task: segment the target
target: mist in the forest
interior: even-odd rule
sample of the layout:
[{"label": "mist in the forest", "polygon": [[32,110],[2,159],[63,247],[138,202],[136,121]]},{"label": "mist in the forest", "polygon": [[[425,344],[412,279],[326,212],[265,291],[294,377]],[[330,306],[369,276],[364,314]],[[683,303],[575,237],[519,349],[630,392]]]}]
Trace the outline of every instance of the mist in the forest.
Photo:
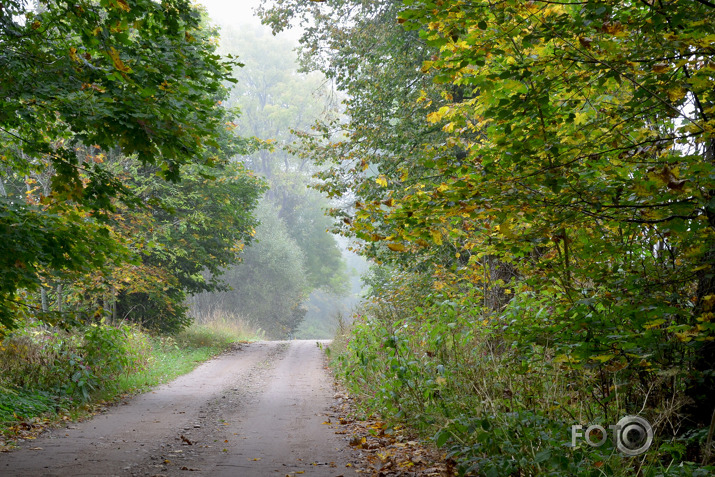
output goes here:
[{"label": "mist in the forest", "polygon": [[261,223],[255,230],[255,242],[244,250],[241,262],[227,269],[223,277],[227,291],[198,294],[188,300],[195,318],[200,321],[211,319],[240,319],[260,328],[271,338],[331,338],[341,316],[348,318],[351,309],[360,299],[361,284],[360,277],[367,267],[363,259],[348,251],[348,244],[327,231],[333,228],[332,220],[324,215],[331,203],[310,185],[315,185],[314,175],[318,169],[310,157],[299,157],[287,150],[296,140],[297,131],[309,131],[314,122],[334,110],[334,97],[323,75],[298,73],[295,49],[298,43],[285,35],[274,36],[251,12],[260,2],[209,2],[205,3],[212,22],[220,25],[220,54],[237,56],[244,65],[233,73],[238,83],[231,86],[231,94],[224,104],[227,108],[236,108],[241,112],[234,120],[236,135],[243,138],[258,138],[264,145],[253,152],[233,158],[266,180],[267,189],[255,214]]}]

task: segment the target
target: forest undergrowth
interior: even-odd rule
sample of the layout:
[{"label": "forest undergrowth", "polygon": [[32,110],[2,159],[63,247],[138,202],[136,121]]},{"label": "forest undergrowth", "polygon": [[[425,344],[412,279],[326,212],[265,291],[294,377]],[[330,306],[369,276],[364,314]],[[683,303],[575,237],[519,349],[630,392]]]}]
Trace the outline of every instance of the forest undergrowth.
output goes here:
[{"label": "forest undergrowth", "polygon": [[[447,460],[455,462],[459,475],[514,476],[548,475],[553,476],[707,476],[715,472],[703,452],[712,436],[712,429],[689,427],[682,412],[688,402],[684,381],[687,370],[662,370],[636,363],[625,365],[609,360],[590,360],[582,363],[556,342],[534,340],[525,345],[524,335],[533,332],[549,311],[528,294],[514,298],[501,314],[487,315],[474,302],[474,293],[457,285],[436,292],[429,278],[402,273],[373,286],[373,297],[354,315],[352,324],[343,321],[329,352],[335,370],[357,400],[359,412],[399,427],[405,424],[442,449]],[[630,414],[645,417],[653,428],[654,440],[645,453],[630,457],[620,452],[611,426]],[[599,425],[607,431],[604,437],[596,428],[588,437],[600,447],[588,445],[583,435],[590,425]],[[575,439],[571,428],[581,424]],[[684,349],[673,349],[673,353],[687,353]]]}]

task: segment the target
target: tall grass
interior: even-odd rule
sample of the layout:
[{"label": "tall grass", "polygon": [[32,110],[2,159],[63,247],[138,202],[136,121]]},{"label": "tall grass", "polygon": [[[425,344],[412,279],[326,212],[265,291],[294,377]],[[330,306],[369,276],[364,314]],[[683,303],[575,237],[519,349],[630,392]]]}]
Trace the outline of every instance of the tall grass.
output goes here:
[{"label": "tall grass", "polygon": [[114,400],[122,396],[139,392],[169,381],[192,370],[201,363],[227,350],[237,342],[263,339],[263,333],[234,316],[223,314],[213,314],[173,336],[151,335],[135,326],[99,324],[67,331],[58,330],[40,322],[29,322],[0,341],[0,433],[11,439],[17,422],[35,420],[39,417],[50,421],[61,416],[76,416],[93,403]]},{"label": "tall grass", "polygon": [[207,333],[215,337],[222,337],[236,341],[253,341],[265,339],[265,331],[253,325],[239,315],[216,308],[209,311],[204,311],[200,312],[193,309],[189,311],[194,319],[194,325],[177,336],[179,340],[183,339],[200,338],[202,333]]}]

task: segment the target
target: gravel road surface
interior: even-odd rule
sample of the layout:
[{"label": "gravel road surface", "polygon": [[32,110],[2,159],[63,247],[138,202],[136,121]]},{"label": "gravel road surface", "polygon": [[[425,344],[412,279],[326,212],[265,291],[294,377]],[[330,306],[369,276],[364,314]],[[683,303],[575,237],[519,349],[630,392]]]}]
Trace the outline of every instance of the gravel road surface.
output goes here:
[{"label": "gravel road surface", "polygon": [[39,439],[24,442],[17,451],[0,455],[0,476],[284,476],[288,475],[325,476],[355,475],[353,468],[345,466],[351,461],[350,447],[344,436],[336,435],[331,427],[322,423],[329,421],[334,400],[333,381],[324,367],[323,354],[314,341],[253,342],[203,364],[194,371],[168,384],[109,409],[91,420],[52,430]]}]

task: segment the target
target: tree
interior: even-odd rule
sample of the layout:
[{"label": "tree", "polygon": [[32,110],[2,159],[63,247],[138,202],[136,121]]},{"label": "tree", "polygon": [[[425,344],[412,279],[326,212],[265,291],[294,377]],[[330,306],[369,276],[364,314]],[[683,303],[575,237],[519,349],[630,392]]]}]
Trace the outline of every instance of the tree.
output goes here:
[{"label": "tree", "polygon": [[271,337],[282,338],[289,336],[301,322],[306,312],[302,305],[308,294],[309,288],[302,251],[290,235],[284,223],[277,215],[275,207],[264,201],[258,209],[257,214],[260,224],[256,230],[256,243],[246,250],[242,256],[242,262],[225,272],[225,281],[234,289],[228,292],[213,294],[210,300],[212,304],[219,303],[221,309],[230,311],[248,319],[253,324],[261,328]]},{"label": "tree", "polygon": [[[227,289],[220,277],[226,268],[239,262],[243,249],[251,244],[258,223],[252,213],[263,190],[260,180],[245,171],[244,167],[237,163],[229,163],[221,167],[185,166],[182,182],[174,183],[161,180],[152,169],[143,168],[126,171],[126,182],[144,202],[151,205],[143,223],[129,235],[141,260],[141,270],[148,273],[149,281],[132,272],[133,280],[127,280],[126,271],[120,270],[115,280],[122,278],[123,284],[110,283],[118,294],[117,315],[139,323],[147,328],[174,332],[191,322],[183,302],[188,294]],[[136,214],[122,214],[116,218],[123,224]]]},{"label": "tree", "polygon": [[[309,129],[312,123],[329,105],[324,80],[319,74],[303,74],[296,71],[295,55],[290,42],[273,39],[266,30],[245,27],[240,30],[223,29],[222,50],[231,53],[240,52],[244,67],[236,73],[237,83],[225,104],[239,107],[243,113],[236,121],[236,129],[240,134],[256,136],[265,146],[240,159],[257,174],[264,176],[269,186],[263,201],[263,217],[279,230],[269,232],[265,224],[258,229],[257,251],[248,250],[241,265],[227,274],[227,280],[233,288],[234,299],[225,294],[211,295],[227,311],[240,310],[257,324],[278,337],[293,332],[305,313],[303,302],[313,289],[320,289],[333,295],[346,294],[348,281],[341,252],[334,237],[327,232],[331,222],[323,216],[328,203],[319,193],[308,188],[312,181],[310,175],[316,170],[312,160],[294,155],[290,149],[295,139],[294,130]],[[274,265],[278,267],[285,258],[294,270],[267,271]],[[205,303],[210,297],[204,296],[193,300],[202,311],[206,311]],[[273,297],[276,284],[286,291],[281,298]],[[289,254],[286,250],[287,243],[297,248]]]},{"label": "tree", "polygon": [[224,161],[228,150],[218,144],[229,117],[220,104],[225,80],[231,81],[230,71],[235,62],[222,60],[215,52],[214,32],[203,28],[201,13],[184,0],[126,2],[121,0],[67,2],[49,1],[34,11],[25,1],[9,1],[0,6],[0,40],[4,49],[0,62],[0,149],[2,153],[2,183],[43,174],[50,178],[50,187],[29,201],[4,191],[0,204],[0,256],[5,257],[0,282],[0,323],[11,327],[19,308],[18,291],[38,289],[46,270],[89,273],[128,251],[114,239],[106,221],[116,196],[128,204],[139,205],[124,183],[110,172],[99,156],[118,150],[126,156],[134,155],[142,163],[156,166],[162,178],[178,181],[182,165],[194,163],[211,167]]},{"label": "tree", "polygon": [[[328,72],[349,95],[344,138],[332,136],[327,125],[322,138],[307,141],[306,152],[326,153],[332,163],[326,188],[333,194],[356,195],[351,205],[336,211],[345,232],[367,241],[366,251],[375,257],[433,277],[433,288],[471,314],[476,313],[497,330],[505,343],[515,343],[523,362],[540,362],[533,350],[548,344],[560,366],[607,376],[615,390],[625,375],[634,383],[659,382],[661,396],[674,386],[694,403],[682,416],[700,425],[711,422],[713,342],[713,173],[713,30],[715,10],[709,2],[483,2],[409,0],[402,2],[303,2],[280,0],[264,11],[265,19],[282,29],[295,17],[310,19],[303,47],[312,64]],[[395,79],[394,54],[402,43],[414,59],[426,52],[412,72],[415,82],[405,82],[399,109],[373,99],[389,97],[372,65],[383,65],[387,76]],[[382,21],[394,40],[371,43],[372,23]],[[629,394],[624,407],[636,410],[655,393]],[[678,369],[682,380],[665,383],[656,379],[667,369]],[[417,111],[416,119],[400,118],[399,110]],[[466,285],[443,294],[446,282]],[[403,124],[409,132],[390,137]],[[409,33],[397,33],[401,24]]]},{"label": "tree", "polygon": [[[427,119],[440,125],[467,149],[468,174],[459,174],[461,166],[451,163],[437,169],[445,180],[445,192],[430,209],[439,215],[458,218],[465,210],[460,201],[490,205],[470,212],[470,220],[492,227],[481,233],[494,239],[494,254],[513,264],[537,253],[539,257],[517,265],[522,275],[556,285],[562,316],[554,316],[552,332],[565,324],[569,331],[559,333],[563,342],[576,345],[578,360],[613,358],[627,365],[646,357],[658,369],[672,365],[669,348],[683,349],[697,364],[697,355],[712,356],[713,327],[708,296],[712,290],[713,222],[710,202],[712,197],[713,133],[712,70],[707,66],[715,53],[710,40],[715,9],[705,4],[674,2],[665,9],[656,4],[615,2],[562,5],[538,2],[527,4],[453,4],[433,12],[429,3],[414,2],[401,16],[407,23],[421,30],[424,40],[441,50],[438,59],[425,65],[444,81],[467,88],[469,99],[455,100]],[[711,413],[703,396],[692,393],[697,403],[690,416],[700,422],[709,422]],[[697,365],[700,392],[712,393],[711,365]],[[424,199],[413,195],[394,218],[425,206]],[[614,348],[611,339],[617,335],[622,343]],[[592,330],[586,336],[577,329],[585,326]]]},{"label": "tree", "polygon": [[267,179],[270,185],[266,198],[278,209],[278,216],[286,223],[288,231],[303,251],[310,282],[313,287],[326,287],[338,292],[345,287],[344,265],[336,241],[326,231],[330,225],[323,217],[328,204],[318,193],[308,189],[312,181],[310,176],[317,170],[312,159],[295,155],[291,149],[299,132],[309,130],[315,120],[330,109],[330,100],[324,77],[317,73],[306,74],[298,72],[293,44],[285,40],[273,39],[266,29],[246,27],[240,30],[224,29],[222,39],[222,48],[228,52],[240,52],[245,65],[236,75],[238,83],[232,90],[229,104],[238,106],[243,113],[236,123],[239,134],[254,136],[268,144],[243,159],[250,168]]}]

